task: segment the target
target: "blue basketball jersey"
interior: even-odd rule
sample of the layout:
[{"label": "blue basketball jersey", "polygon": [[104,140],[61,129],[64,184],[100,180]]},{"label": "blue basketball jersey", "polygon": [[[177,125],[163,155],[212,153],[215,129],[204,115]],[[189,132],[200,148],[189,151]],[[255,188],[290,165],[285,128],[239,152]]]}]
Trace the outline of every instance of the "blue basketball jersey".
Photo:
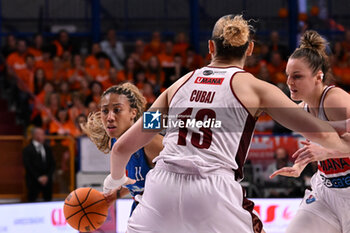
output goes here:
[{"label": "blue basketball jersey", "polygon": [[[144,190],[145,182],[146,175],[150,169],[151,169],[147,163],[146,157],[143,147],[136,152],[132,155],[126,167],[127,172],[127,176],[132,179],[136,180],[135,184],[126,185],[130,192],[133,197],[139,194],[142,194]],[[113,138],[111,140],[111,148],[116,141],[116,140],[117,139]]]}]

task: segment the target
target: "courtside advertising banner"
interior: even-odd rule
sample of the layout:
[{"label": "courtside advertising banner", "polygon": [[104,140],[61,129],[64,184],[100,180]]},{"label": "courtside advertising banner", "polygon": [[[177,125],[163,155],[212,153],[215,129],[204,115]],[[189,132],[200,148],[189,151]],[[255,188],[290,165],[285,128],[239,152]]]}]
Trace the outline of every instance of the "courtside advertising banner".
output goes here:
[{"label": "courtside advertising banner", "polygon": [[[34,203],[12,204],[0,204],[0,233],[78,233],[78,231],[69,226],[65,219],[63,211],[64,201],[59,201],[57,202],[44,202]],[[97,230],[92,232],[99,233],[116,233],[116,225],[115,206],[112,206],[109,210],[107,219],[103,225]]]},{"label": "courtside advertising banner", "polygon": [[295,215],[298,209],[302,199],[292,198],[294,199],[269,199],[251,199],[255,204],[254,210],[259,214],[260,218],[263,223],[264,228],[266,233],[284,233],[287,227],[291,220]]},{"label": "courtside advertising banner", "polygon": [[0,204],[0,233],[59,233],[77,233],[78,231],[73,229],[66,223],[65,218],[63,212],[63,202],[43,202],[39,203],[34,203],[12,204]]}]

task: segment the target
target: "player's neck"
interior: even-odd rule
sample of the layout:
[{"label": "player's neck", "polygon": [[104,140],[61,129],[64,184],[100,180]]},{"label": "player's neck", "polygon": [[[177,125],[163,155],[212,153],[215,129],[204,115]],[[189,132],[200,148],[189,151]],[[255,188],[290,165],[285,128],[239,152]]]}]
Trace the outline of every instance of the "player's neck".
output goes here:
[{"label": "player's neck", "polygon": [[315,91],[312,92],[312,95],[308,96],[308,98],[306,98],[304,102],[306,102],[308,104],[309,108],[315,111],[314,114],[318,115],[318,110],[320,103],[322,95],[322,94],[324,90],[327,86],[325,85],[320,85],[322,86],[318,86]]},{"label": "player's neck", "polygon": [[220,67],[235,66],[243,69],[244,65],[244,59],[240,60],[228,60],[217,58],[213,58],[209,65],[210,66]]}]

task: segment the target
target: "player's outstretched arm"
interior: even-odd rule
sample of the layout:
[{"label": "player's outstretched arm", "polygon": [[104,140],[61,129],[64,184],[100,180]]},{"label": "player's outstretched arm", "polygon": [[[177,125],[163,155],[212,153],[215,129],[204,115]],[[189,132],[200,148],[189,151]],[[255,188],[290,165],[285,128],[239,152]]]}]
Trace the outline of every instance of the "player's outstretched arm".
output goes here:
[{"label": "player's outstretched arm", "polygon": [[328,123],[337,131],[339,135],[342,135],[346,133],[350,133],[350,117],[349,119],[340,121],[329,121]]},{"label": "player's outstretched arm", "polygon": [[284,167],[276,171],[270,175],[270,179],[278,175],[293,177],[299,177],[301,173],[308,163],[316,161],[321,161],[332,158],[350,158],[350,153],[341,153],[341,152],[325,148],[319,145],[312,143],[308,141],[302,141],[301,143],[305,146],[297,150],[292,156],[292,158],[296,158],[294,165],[291,167]]},{"label": "player's outstretched arm", "polygon": [[299,107],[293,102],[281,91],[276,87],[265,82],[263,85],[258,85],[264,87],[259,87],[261,92],[261,106],[271,117],[284,126],[292,130],[301,133],[306,138],[327,148],[340,151],[346,153],[350,152],[350,144],[345,138],[340,138],[337,132],[326,122],[314,117]]},{"label": "player's outstretched arm", "polygon": [[[333,122],[329,122],[339,133],[344,135],[341,137],[345,140],[349,140],[349,134],[345,134],[349,129],[350,107],[350,95],[342,89],[338,88],[332,88],[326,96],[323,104],[324,108],[325,114],[329,120]],[[295,163],[306,164],[313,161],[321,161],[332,158],[346,158],[350,157],[350,153],[343,153],[335,149],[329,149],[313,143],[306,141],[301,143],[305,146],[299,150],[292,156],[296,159]]]},{"label": "player's outstretched arm", "polygon": [[[143,116],[138,121],[129,128],[117,141],[112,148],[111,152],[110,161],[111,177],[114,179],[120,179],[125,173],[125,168],[132,154],[136,152],[139,149],[151,142],[154,136],[158,135],[161,130],[149,130],[143,129]],[[156,112],[158,110],[162,113],[163,109],[167,108],[167,92],[165,91],[159,96],[152,106],[151,109]]]},{"label": "player's outstretched arm", "polygon": [[344,139],[340,138],[337,132],[326,122],[314,117],[299,107],[293,102],[277,87],[264,81],[257,79],[252,75],[248,73],[239,73],[232,81],[232,87],[238,97],[252,115],[256,116],[259,111],[264,111],[269,114],[272,118],[285,127],[302,134],[306,138],[327,148],[338,150],[345,153],[350,152],[350,144]]}]

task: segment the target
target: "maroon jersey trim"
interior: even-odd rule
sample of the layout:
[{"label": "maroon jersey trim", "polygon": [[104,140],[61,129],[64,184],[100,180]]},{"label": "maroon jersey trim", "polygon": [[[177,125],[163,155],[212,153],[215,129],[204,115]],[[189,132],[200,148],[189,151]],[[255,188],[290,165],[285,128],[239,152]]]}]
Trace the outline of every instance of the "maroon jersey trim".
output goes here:
[{"label": "maroon jersey trim", "polygon": [[192,77],[194,74],[196,70],[194,70],[188,79],[181,84],[175,92],[171,98],[170,102],[169,103],[169,108],[174,97],[182,86],[186,84]]}]

